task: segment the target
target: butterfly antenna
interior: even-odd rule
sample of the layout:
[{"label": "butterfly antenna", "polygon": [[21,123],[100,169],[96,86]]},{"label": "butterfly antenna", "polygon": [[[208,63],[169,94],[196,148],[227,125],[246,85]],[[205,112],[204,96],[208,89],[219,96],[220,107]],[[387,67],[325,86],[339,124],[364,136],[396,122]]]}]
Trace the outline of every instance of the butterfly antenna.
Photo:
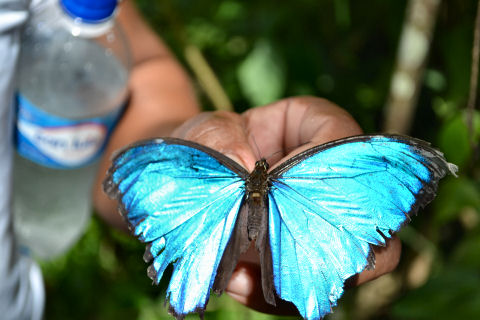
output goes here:
[{"label": "butterfly antenna", "polygon": [[252,134],[250,135],[252,142],[253,140],[253,146],[254,144],[255,148],[257,159],[263,159],[262,155],[261,154],[260,150],[257,143],[256,142],[255,136]]},{"label": "butterfly antenna", "polygon": [[294,150],[299,147],[309,143],[310,141],[301,144],[295,147],[291,147],[289,148],[284,152],[281,150],[275,152],[271,154],[265,158],[267,161],[273,157],[274,156],[280,153],[281,155],[281,157],[287,155]]},{"label": "butterfly antenna", "polygon": [[265,156],[265,161],[266,159],[269,164],[270,162],[269,160],[273,157],[278,154],[281,154],[282,157],[283,153],[280,149],[279,151],[274,152],[266,157]]}]

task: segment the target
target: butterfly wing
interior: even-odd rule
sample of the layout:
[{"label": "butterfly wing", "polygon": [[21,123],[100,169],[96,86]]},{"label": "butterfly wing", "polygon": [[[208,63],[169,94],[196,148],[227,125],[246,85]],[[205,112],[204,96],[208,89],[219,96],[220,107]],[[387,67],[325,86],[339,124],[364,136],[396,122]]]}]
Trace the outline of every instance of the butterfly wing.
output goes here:
[{"label": "butterfly wing", "polygon": [[272,185],[269,195],[269,229],[275,289],[282,299],[293,302],[305,319],[320,319],[334,307],[342,294],[345,280],[375,263],[371,245],[385,245],[385,239],[391,237],[392,232],[398,231],[410,216],[433,199],[439,179],[449,172],[455,173],[456,167],[446,162],[442,154],[432,148],[425,142],[401,136],[379,136],[361,136],[344,139],[313,148],[288,160],[271,172]]},{"label": "butterfly wing", "polygon": [[232,232],[244,194],[244,177],[249,173],[230,159],[211,149],[190,142],[177,139],[167,138],[141,142],[126,149],[117,155],[104,183],[104,188],[108,195],[119,200],[121,211],[133,232],[140,240],[148,243],[145,258],[154,261],[149,268],[149,276],[158,284],[167,265],[174,263],[174,267],[167,293],[170,305],[170,310],[178,319],[191,312],[203,312],[210,292],[221,257]]}]

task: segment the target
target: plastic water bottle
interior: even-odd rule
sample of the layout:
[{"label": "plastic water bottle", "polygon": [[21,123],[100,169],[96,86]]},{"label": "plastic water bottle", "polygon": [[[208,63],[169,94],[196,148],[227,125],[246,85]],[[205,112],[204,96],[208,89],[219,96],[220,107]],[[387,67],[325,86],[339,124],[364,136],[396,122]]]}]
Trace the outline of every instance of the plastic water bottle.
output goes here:
[{"label": "plastic water bottle", "polygon": [[22,245],[38,257],[45,259],[55,257],[70,248],[84,232],[92,211],[90,197],[98,160],[103,151],[109,135],[120,115],[127,98],[127,82],[129,74],[130,58],[127,44],[121,31],[114,23],[114,15],[118,0],[52,0],[35,10],[23,34],[19,68],[15,141],[17,152],[14,163],[14,198],[13,202],[15,230]]}]

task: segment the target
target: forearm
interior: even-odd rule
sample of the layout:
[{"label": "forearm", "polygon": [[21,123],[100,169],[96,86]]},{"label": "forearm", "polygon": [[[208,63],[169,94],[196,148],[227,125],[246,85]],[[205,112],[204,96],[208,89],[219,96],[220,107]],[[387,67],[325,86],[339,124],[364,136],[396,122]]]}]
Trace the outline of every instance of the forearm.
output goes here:
[{"label": "forearm", "polygon": [[106,197],[102,190],[101,183],[109,166],[112,153],[116,150],[132,142],[147,138],[169,135],[174,128],[197,113],[199,109],[194,92],[187,74],[157,36],[144,24],[132,4],[127,1],[122,9],[119,20],[123,27],[132,48],[134,63],[129,84],[130,96],[129,106],[111,137],[102,159],[94,188],[93,198],[95,207],[102,218],[111,224],[120,228],[125,228],[123,221],[117,212],[116,203]]}]

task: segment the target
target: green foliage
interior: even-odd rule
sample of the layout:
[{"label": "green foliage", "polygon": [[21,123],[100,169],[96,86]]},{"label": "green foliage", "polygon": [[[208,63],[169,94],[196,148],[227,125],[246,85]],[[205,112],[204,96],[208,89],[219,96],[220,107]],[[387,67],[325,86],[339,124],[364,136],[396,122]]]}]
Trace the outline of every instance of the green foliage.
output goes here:
[{"label": "green foliage", "polygon": [[[473,153],[470,143],[470,135],[467,123],[467,114],[464,112],[458,112],[454,116],[447,120],[441,128],[438,135],[439,139],[439,147],[445,152],[445,156],[452,162],[456,164],[461,168],[462,168],[472,159]],[[475,111],[472,122],[474,127],[473,134],[473,141],[478,145],[480,134],[480,113]]]},{"label": "green foliage", "polygon": [[468,269],[458,266],[446,270],[433,278],[425,285],[419,289],[411,292],[406,296],[395,304],[392,311],[393,319],[400,319],[405,320],[409,319],[422,320],[439,319],[437,320],[458,319],[476,319],[480,313],[480,292],[478,289],[480,286],[480,276],[477,269]]},{"label": "green foliage", "polygon": [[448,262],[435,273],[425,285],[415,290],[410,291],[397,301],[392,309],[392,313],[393,319],[414,319],[418,320],[427,319],[476,319],[480,313],[480,292],[478,289],[480,286],[480,256],[477,254],[480,249],[480,229],[477,225],[467,233],[454,249]]},{"label": "green foliage", "polygon": [[[184,45],[193,44],[200,49],[212,67],[238,112],[287,96],[308,94],[324,97],[347,109],[367,132],[377,132],[381,128],[383,112],[396,55],[396,49],[403,22],[406,2],[378,0],[357,1],[341,0],[328,1],[302,0],[292,2],[267,0],[257,1],[224,0],[216,1],[167,0],[161,1],[137,0],[137,4],[155,30],[165,39],[182,62]],[[465,106],[468,95],[473,24],[477,1],[463,0],[442,3],[411,135],[428,140],[444,152],[448,160],[460,166],[459,179],[450,178],[441,182],[437,199],[417,216],[401,236],[404,241],[402,261],[392,276],[401,284],[393,298],[368,314],[357,313],[356,289],[349,289],[330,319],[475,319],[480,317],[480,160],[472,149]],[[165,282],[152,286],[142,259],[144,246],[93,218],[89,231],[67,255],[42,265],[48,293],[46,319],[169,319],[164,306]],[[210,299],[206,319],[279,319],[279,317],[260,314],[241,306],[226,296]],[[424,283],[415,288],[408,284],[408,274],[412,272],[416,259],[424,250],[434,254],[433,265],[423,265],[424,270],[430,270]],[[474,117],[474,142],[478,145],[480,134],[480,115],[477,110]],[[207,110],[212,107],[208,99],[202,95],[202,103]]]},{"label": "green foliage", "polygon": [[151,299],[159,296],[160,292],[153,288],[150,280],[146,276],[145,265],[141,259],[144,249],[142,244],[132,241],[130,237],[114,231],[97,220],[93,219],[87,233],[81,240],[68,254],[53,261],[42,263],[47,293],[47,319],[134,319],[145,300]]},{"label": "green foliage", "polygon": [[[328,1],[303,0],[291,3],[270,0],[260,1],[242,1],[234,0],[194,2],[177,0],[151,2],[139,0],[138,4],[151,24],[168,42],[181,59],[185,42],[199,47],[215,71],[237,111],[241,112],[248,108],[281,97],[304,94],[310,94],[325,97],[348,109],[368,132],[377,130],[380,111],[383,105],[388,87],[391,70],[394,61],[398,35],[401,29],[405,4],[401,2],[388,2],[377,0],[366,3],[354,2],[346,0]],[[203,102],[206,109],[211,108],[209,101],[205,98]]]},{"label": "green foliage", "polygon": [[435,214],[433,222],[442,225],[446,223],[451,222],[458,218],[462,211],[468,208],[471,208],[480,214],[480,185],[470,179],[461,176],[456,179],[451,178],[442,183],[439,189],[437,200],[434,202]]},{"label": "green foliage", "polygon": [[240,87],[247,98],[252,105],[264,105],[277,100],[281,97],[285,84],[285,73],[282,59],[279,57],[274,48],[268,41],[262,39],[256,42],[253,49],[250,53],[240,65],[238,69],[238,76]]}]

